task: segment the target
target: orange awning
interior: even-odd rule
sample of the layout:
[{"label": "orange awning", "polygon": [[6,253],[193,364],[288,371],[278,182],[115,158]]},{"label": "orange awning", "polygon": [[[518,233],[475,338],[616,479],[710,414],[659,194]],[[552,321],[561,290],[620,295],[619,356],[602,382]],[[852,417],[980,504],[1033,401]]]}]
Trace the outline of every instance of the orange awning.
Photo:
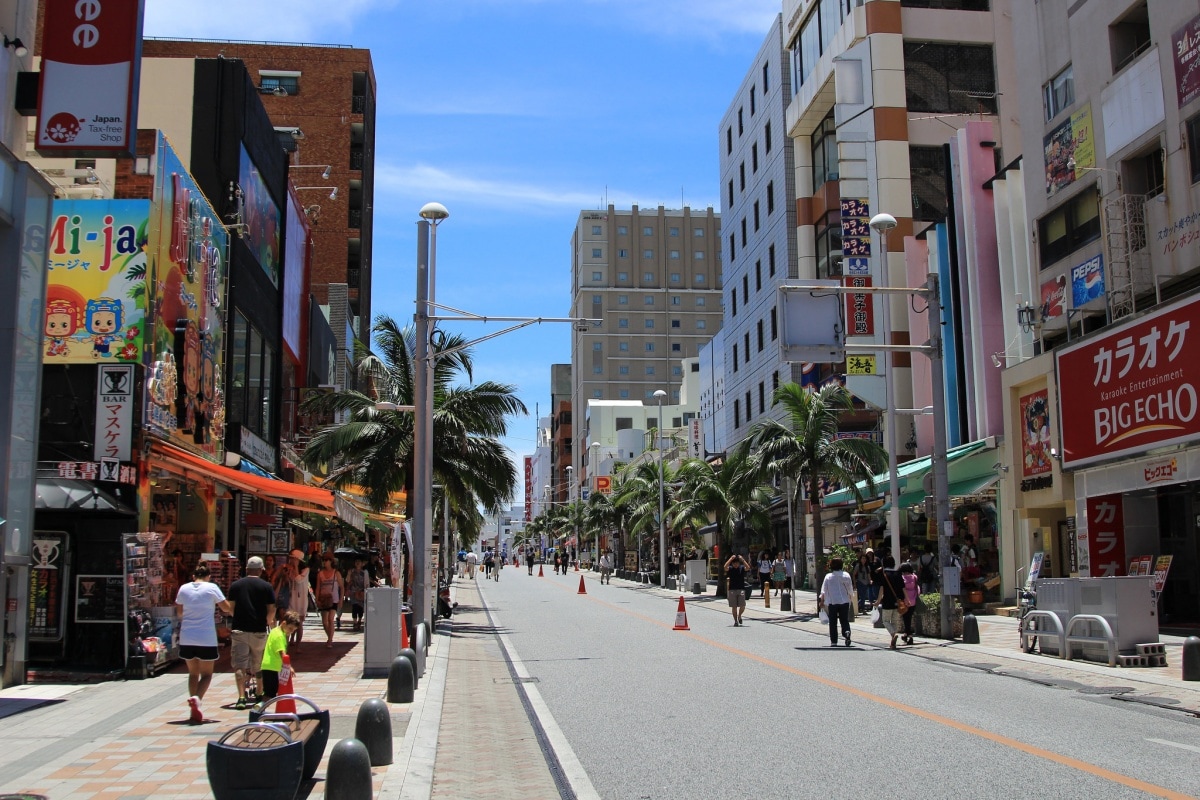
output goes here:
[{"label": "orange awning", "polygon": [[293,510],[312,512],[330,516],[334,516],[334,493],[330,490],[261,477],[251,473],[217,464],[173,445],[155,441],[151,445],[151,466],[162,468],[185,477],[205,476],[262,499]]}]

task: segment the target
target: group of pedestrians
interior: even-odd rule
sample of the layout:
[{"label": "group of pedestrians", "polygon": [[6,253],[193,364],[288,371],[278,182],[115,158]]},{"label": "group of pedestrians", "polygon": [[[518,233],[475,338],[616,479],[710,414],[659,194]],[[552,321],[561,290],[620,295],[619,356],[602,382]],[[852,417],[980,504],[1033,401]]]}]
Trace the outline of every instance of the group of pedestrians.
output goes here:
[{"label": "group of pedestrians", "polygon": [[[909,645],[913,644],[913,617],[921,595],[928,589],[918,578],[917,571],[920,565],[920,557],[915,557],[897,567],[893,556],[887,555],[881,561],[869,547],[859,558],[852,574],[846,571],[842,558],[832,558],[818,597],[818,603],[828,614],[831,646],[837,646],[839,624],[847,647],[851,645],[850,608],[857,583],[860,613],[865,613],[865,608],[878,609],[884,627],[890,635],[889,649],[897,649],[897,639]],[[932,582],[936,585],[936,576]]]}]

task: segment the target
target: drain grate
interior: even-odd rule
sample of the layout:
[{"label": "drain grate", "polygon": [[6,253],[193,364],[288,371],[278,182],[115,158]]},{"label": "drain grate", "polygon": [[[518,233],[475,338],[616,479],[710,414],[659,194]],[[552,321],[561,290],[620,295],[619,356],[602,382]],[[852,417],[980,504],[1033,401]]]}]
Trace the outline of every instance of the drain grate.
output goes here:
[{"label": "drain grate", "polygon": [[499,678],[493,678],[493,684],[506,684],[510,683],[519,684],[523,684],[540,683],[540,678],[529,676],[531,677],[518,677],[509,679]]},{"label": "drain grate", "polygon": [[1100,695],[1107,694],[1119,694],[1136,691],[1133,687],[1121,686],[1100,686],[1096,687],[1086,687],[1078,689],[1079,693]]}]

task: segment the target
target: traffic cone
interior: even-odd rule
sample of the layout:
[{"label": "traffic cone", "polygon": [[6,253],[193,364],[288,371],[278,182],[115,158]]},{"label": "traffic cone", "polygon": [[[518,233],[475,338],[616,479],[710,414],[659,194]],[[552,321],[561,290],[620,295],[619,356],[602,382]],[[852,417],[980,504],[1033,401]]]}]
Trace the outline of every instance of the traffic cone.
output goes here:
[{"label": "traffic cone", "polygon": [[406,614],[401,614],[401,649],[406,649],[410,647],[410,642],[407,627],[407,623]]},{"label": "traffic cone", "polygon": [[677,610],[676,621],[673,630],[690,630],[687,620],[684,597],[680,596]]},{"label": "traffic cone", "polygon": [[543,567],[542,563],[539,563],[538,570],[538,576],[539,578],[544,577],[543,568]]},{"label": "traffic cone", "polygon": [[575,572],[579,572],[579,563],[577,558],[574,563],[574,570]]},{"label": "traffic cone", "polygon": [[[279,696],[294,694],[293,679],[293,672],[289,655],[283,654],[282,658],[283,664],[280,674],[279,685]],[[278,701],[275,705],[275,711],[279,713],[297,713],[296,706],[294,700],[288,699]]]},{"label": "traffic cone", "polygon": [[581,575],[580,578],[579,587],[577,593],[583,595],[587,593],[584,580],[584,576]]}]

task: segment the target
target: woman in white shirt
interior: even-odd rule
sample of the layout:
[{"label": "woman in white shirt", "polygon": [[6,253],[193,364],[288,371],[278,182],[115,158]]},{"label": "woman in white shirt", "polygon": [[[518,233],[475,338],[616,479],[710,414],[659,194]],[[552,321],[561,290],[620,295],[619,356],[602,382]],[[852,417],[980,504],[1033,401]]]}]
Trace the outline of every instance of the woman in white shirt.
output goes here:
[{"label": "woman in white shirt", "polygon": [[190,716],[189,721],[193,724],[203,723],[204,719],[200,704],[211,682],[215,665],[219,655],[215,613],[216,609],[227,615],[233,611],[220,588],[209,582],[210,571],[206,564],[200,562],[193,572],[193,581],[180,587],[175,600],[177,615],[181,618],[178,636],[180,657],[187,663]]},{"label": "woman in white shirt", "polygon": [[851,646],[851,634],[849,612],[853,587],[853,582],[849,574],[843,568],[843,560],[839,558],[832,558],[829,565],[831,570],[825,576],[819,596],[819,601],[824,604],[828,614],[831,646],[837,646],[837,627],[840,620],[846,647]]},{"label": "woman in white shirt", "polygon": [[767,607],[769,607],[770,603],[772,560],[769,551],[761,551],[758,564],[758,571],[763,597],[765,598]]}]

